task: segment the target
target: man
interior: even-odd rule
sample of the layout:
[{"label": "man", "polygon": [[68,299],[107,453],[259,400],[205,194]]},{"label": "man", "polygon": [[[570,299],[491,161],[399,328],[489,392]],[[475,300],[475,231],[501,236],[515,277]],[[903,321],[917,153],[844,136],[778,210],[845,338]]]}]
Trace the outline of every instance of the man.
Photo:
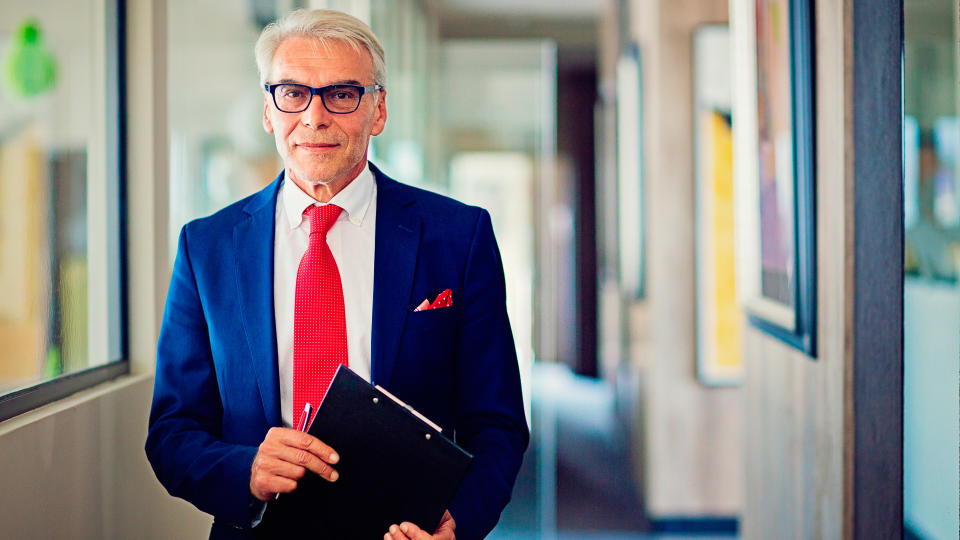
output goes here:
[{"label": "man", "polygon": [[211,538],[247,538],[270,536],[269,523],[260,523],[264,503],[278,494],[292,492],[308,470],[331,482],[338,480],[336,448],[295,429],[305,402],[319,403],[333,369],[341,362],[421,411],[475,457],[437,531],[423,531],[410,522],[396,524],[383,534],[390,540],[437,538],[482,538],[492,529],[508,499],[528,440],[515,351],[506,313],[502,266],[487,212],[401,184],[385,176],[365,159],[370,136],[382,133],[386,120],[385,67],[382,48],[366,24],[335,11],[296,11],[264,29],[255,48],[264,90],[264,129],[273,134],[285,168],[268,188],[183,228],[161,328],[154,395],[146,451],[159,480],[170,492],[215,516]]}]

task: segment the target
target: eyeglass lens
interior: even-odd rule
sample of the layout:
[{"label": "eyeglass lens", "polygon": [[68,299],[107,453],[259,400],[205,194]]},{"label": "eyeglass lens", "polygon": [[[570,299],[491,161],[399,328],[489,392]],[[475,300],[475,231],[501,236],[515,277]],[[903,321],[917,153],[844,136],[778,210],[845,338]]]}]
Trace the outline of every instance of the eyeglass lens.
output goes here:
[{"label": "eyeglass lens", "polygon": [[[360,87],[349,85],[333,85],[320,88],[320,96],[324,105],[331,113],[349,113],[357,109],[363,92]],[[275,87],[274,94],[276,105],[283,112],[299,112],[304,110],[308,107],[312,97],[310,87],[297,84],[282,84]]]}]

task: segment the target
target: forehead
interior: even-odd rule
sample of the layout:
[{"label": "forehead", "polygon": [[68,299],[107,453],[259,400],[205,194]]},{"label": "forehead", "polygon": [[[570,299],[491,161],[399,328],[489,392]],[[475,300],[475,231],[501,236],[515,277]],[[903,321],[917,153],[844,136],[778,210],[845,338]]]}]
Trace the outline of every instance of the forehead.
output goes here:
[{"label": "forehead", "polygon": [[373,83],[373,64],[369,53],[346,42],[337,40],[321,40],[300,36],[294,36],[286,39],[279,45],[273,57],[270,78],[274,81],[291,80],[316,86],[338,82],[355,81],[364,84]]}]

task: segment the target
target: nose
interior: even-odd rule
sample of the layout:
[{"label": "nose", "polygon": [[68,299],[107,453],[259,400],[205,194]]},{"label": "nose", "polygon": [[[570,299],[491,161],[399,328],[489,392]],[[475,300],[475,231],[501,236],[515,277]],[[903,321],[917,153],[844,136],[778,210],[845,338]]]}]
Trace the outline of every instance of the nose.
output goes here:
[{"label": "nose", "polygon": [[319,129],[328,125],[332,114],[325,108],[319,95],[314,95],[307,109],[301,112],[301,123],[307,127]]}]

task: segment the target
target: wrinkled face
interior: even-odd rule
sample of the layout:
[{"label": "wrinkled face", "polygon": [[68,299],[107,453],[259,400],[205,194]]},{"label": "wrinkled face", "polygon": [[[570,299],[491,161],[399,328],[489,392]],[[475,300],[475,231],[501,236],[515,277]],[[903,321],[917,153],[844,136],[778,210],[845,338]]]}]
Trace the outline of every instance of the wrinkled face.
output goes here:
[{"label": "wrinkled face", "polygon": [[[288,113],[277,110],[271,95],[266,91],[263,120],[265,131],[274,134],[277,149],[292,180],[302,187],[323,186],[336,193],[354,178],[365,166],[369,138],[382,132],[386,121],[385,91],[363,94],[358,110],[348,114],[335,114],[325,110],[319,95],[314,96],[308,108],[300,113]],[[284,40],[276,51],[267,83],[272,84],[287,82],[317,87],[340,83],[355,84],[365,86],[374,84],[373,60],[366,51],[358,51],[348,44],[330,40],[324,45],[314,39],[294,36]]]}]

